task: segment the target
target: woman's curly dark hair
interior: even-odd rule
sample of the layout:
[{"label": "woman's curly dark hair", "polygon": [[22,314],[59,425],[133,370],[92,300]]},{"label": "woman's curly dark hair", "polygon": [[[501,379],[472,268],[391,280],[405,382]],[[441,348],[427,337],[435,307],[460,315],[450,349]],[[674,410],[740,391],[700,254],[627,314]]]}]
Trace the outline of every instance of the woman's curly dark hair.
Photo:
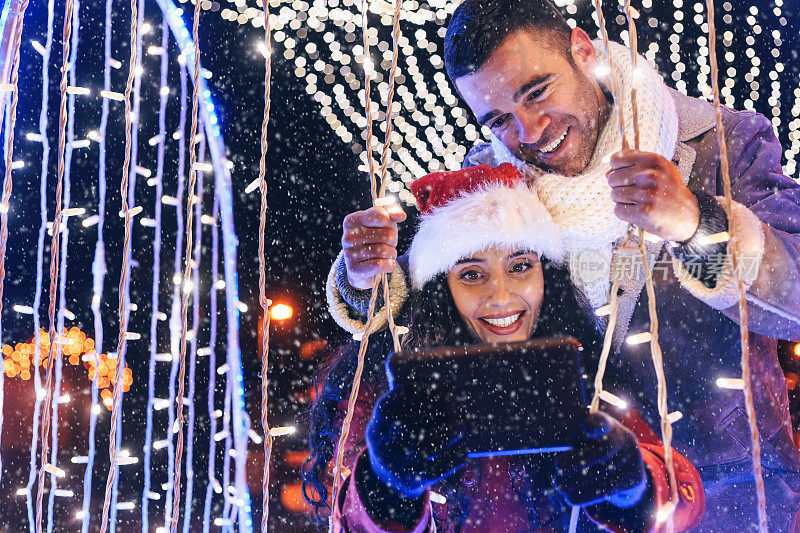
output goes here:
[{"label": "woman's curly dark hair", "polygon": [[[349,342],[333,352],[321,369],[315,379],[316,398],[309,414],[308,429],[308,437],[310,453],[301,468],[303,498],[314,507],[315,518],[321,526],[326,522],[330,508],[327,502],[329,495],[330,477],[325,469],[333,457],[340,434],[341,422],[339,414],[339,404],[349,395],[355,373],[357,361],[358,343]],[[373,380],[381,375],[381,365],[384,354],[386,332],[380,332],[370,337],[371,342],[365,356],[364,375]]]},{"label": "woman's curly dark hair", "polygon": [[[350,341],[333,352],[318,372],[315,381],[316,399],[309,414],[308,433],[310,454],[302,466],[302,478],[303,496],[314,508],[315,517],[321,526],[326,522],[330,507],[328,502],[330,477],[326,471],[327,465],[333,457],[340,434],[341,423],[338,405],[349,397],[356,369],[359,342]],[[409,332],[403,340],[403,348],[407,350],[474,342],[465,327],[451,296],[445,275],[441,274],[430,281],[419,291],[414,292],[398,318],[399,323],[408,322]],[[393,349],[391,336],[386,329],[370,336],[369,343],[365,358],[362,382],[369,382],[382,391],[388,390],[384,366],[387,356]]]},{"label": "woman's curly dark hair", "polygon": [[[316,399],[309,413],[308,432],[310,454],[301,468],[303,496],[314,509],[314,514],[320,526],[326,524],[330,512],[329,495],[330,476],[326,469],[333,456],[340,434],[341,422],[339,412],[339,404],[349,397],[356,368],[359,343],[351,341],[334,351],[319,371],[315,380]],[[421,290],[413,292],[398,318],[398,323],[409,325],[409,333],[403,339],[403,350],[422,350],[428,348],[469,344],[477,342],[467,328],[454,303],[445,274],[440,274],[427,283]],[[542,260],[544,279],[544,295],[537,326],[537,336],[575,335],[578,331],[564,320],[565,301],[572,302],[570,311],[574,316],[576,305],[572,297],[567,274],[548,261]],[[362,383],[370,383],[382,393],[388,390],[385,369],[386,356],[393,351],[391,335],[385,330],[371,335],[365,358]],[[447,498],[449,519],[457,523],[463,523],[469,513],[469,500],[458,482],[443,483],[442,489]]]}]

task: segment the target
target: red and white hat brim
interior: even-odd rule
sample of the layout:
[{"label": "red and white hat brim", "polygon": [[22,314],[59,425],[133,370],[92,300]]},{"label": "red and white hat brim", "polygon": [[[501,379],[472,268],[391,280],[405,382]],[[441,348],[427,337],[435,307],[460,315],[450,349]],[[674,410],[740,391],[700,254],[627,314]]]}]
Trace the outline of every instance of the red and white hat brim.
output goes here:
[{"label": "red and white hat brim", "polygon": [[449,271],[459,260],[492,247],[515,251],[526,250],[535,252],[555,262],[562,262],[565,253],[562,233],[538,197],[534,189],[523,182],[513,187],[502,184],[485,185],[477,190],[461,196],[423,216],[409,250],[409,264],[413,289],[420,289],[431,279],[440,273]]}]

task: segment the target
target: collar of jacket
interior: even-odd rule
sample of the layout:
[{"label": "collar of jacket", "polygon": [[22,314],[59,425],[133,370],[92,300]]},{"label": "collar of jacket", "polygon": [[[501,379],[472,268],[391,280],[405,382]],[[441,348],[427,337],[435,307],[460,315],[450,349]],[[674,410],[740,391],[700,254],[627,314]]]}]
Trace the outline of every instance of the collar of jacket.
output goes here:
[{"label": "collar of jacket", "polygon": [[682,175],[687,182],[692,170],[696,157],[696,151],[687,143],[702,134],[716,127],[716,115],[713,103],[690,97],[674,89],[669,89],[675,103],[678,116],[678,140],[673,160]]}]

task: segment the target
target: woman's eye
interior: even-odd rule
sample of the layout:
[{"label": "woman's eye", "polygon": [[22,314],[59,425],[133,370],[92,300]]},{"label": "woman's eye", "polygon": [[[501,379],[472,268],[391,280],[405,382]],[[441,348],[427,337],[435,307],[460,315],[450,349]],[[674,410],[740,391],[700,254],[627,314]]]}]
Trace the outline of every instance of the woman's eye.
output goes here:
[{"label": "woman's eye", "polygon": [[480,273],[475,270],[468,270],[460,274],[459,278],[466,281],[475,281],[480,279]]},{"label": "woman's eye", "polygon": [[532,268],[531,264],[527,262],[519,262],[521,263],[517,263],[512,266],[511,271],[517,273],[524,272]]}]

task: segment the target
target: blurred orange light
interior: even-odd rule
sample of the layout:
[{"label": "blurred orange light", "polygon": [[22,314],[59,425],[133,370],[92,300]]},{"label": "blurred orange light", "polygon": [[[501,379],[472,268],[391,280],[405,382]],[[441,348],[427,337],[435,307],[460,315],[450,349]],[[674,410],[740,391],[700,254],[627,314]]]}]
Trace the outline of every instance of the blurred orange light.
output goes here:
[{"label": "blurred orange light", "polygon": [[796,357],[800,357],[800,343],[796,343],[798,344],[795,344],[793,352]]},{"label": "blurred orange light", "polygon": [[306,503],[302,496],[302,486],[300,482],[293,483],[284,485],[281,489],[280,499],[283,506],[289,511],[295,513],[305,513],[311,510],[310,504]]},{"label": "blurred orange light", "polygon": [[309,451],[299,451],[289,450],[284,453],[284,460],[287,465],[294,467],[300,467],[309,455]]},{"label": "blurred orange light", "polygon": [[[93,357],[86,359],[87,355],[92,354],[95,346],[93,339],[89,338],[76,326],[64,333],[64,338],[72,340],[72,344],[64,344],[62,350],[71,365],[77,366],[82,365],[86,369],[89,380],[96,381],[103,397],[103,402],[110,410],[112,401],[112,392],[111,388],[116,377],[117,360],[109,358],[107,354],[100,354],[95,362]],[[5,344],[0,350],[4,356],[0,369],[9,378],[19,377],[24,380],[31,380],[31,365],[37,371],[40,364],[46,368],[49,366],[49,336],[46,331],[40,330],[40,338],[39,349],[35,350],[34,339],[27,343]],[[128,391],[133,382],[132,371],[126,364],[124,371],[123,382],[123,391]]]},{"label": "blurred orange light", "polygon": [[301,358],[305,360],[309,360],[321,351],[327,347],[327,341],[324,339],[316,339],[314,340],[308,341],[302,344],[300,351]]},{"label": "blurred orange light", "polygon": [[269,311],[270,313],[270,317],[274,320],[280,321],[288,319],[293,316],[293,308],[285,304],[276,304],[271,307]]}]

